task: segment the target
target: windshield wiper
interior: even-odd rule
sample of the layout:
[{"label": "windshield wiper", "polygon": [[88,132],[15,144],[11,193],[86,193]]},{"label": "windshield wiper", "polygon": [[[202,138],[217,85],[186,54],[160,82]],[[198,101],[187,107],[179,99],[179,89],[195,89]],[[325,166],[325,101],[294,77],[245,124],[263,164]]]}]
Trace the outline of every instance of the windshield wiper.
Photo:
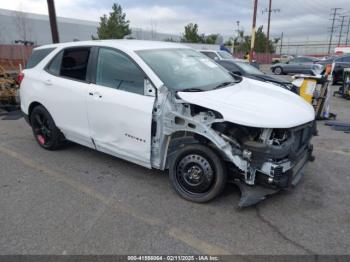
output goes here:
[{"label": "windshield wiper", "polygon": [[217,85],[217,87],[216,85],[214,89],[216,89],[224,87],[229,85],[232,84],[236,83],[237,82],[229,81],[225,81],[227,82],[223,82]]}]

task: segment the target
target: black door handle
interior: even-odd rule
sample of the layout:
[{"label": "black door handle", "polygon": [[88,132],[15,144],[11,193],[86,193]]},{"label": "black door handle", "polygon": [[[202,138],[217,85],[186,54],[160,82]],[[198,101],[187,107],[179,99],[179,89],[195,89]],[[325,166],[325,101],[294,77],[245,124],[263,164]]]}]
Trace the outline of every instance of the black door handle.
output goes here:
[{"label": "black door handle", "polygon": [[90,94],[88,95],[93,96],[93,93],[91,92],[88,93]]}]

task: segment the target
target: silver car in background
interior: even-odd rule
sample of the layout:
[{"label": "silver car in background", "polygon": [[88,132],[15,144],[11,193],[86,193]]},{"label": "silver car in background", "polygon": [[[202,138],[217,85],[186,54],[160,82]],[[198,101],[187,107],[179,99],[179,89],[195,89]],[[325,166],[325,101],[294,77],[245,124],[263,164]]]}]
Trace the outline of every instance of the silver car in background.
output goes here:
[{"label": "silver car in background", "polygon": [[272,65],[270,69],[273,73],[277,75],[288,74],[307,74],[316,75],[321,73],[324,67],[324,66],[315,63],[319,61],[319,59],[311,57],[300,57],[302,56],[295,58],[285,63],[279,63]]}]

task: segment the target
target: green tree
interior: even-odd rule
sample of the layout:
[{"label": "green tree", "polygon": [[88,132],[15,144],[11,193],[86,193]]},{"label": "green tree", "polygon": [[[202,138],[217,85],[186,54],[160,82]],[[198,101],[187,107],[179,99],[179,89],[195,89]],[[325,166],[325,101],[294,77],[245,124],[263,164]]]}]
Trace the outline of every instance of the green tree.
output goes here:
[{"label": "green tree", "polygon": [[[267,52],[266,51],[266,49],[267,37],[263,31],[263,26],[260,26],[257,31],[256,33],[255,44],[255,51],[261,53]],[[275,49],[273,43],[273,41],[269,40],[268,44],[269,46],[268,48],[270,53],[274,53]]]},{"label": "green tree", "polygon": [[100,16],[100,21],[99,26],[97,30],[97,37],[93,36],[92,35],[92,39],[121,39],[125,37],[126,36],[131,34],[131,30],[129,27],[129,20],[126,19],[126,15],[123,11],[121,6],[117,4],[114,3],[112,7],[112,12],[109,13],[109,18],[105,13],[101,18]]},{"label": "green tree", "polygon": [[216,44],[217,40],[218,40],[219,34],[211,34],[205,37],[205,43],[210,44]]},{"label": "green tree", "polygon": [[198,25],[196,24],[191,23],[185,26],[185,31],[181,40],[181,42],[196,43],[202,43],[203,41],[203,36],[199,35],[198,32]]},{"label": "green tree", "polygon": [[[235,40],[235,50],[238,51],[244,52],[249,52],[251,43],[251,36],[246,36],[243,31],[239,31],[240,35]],[[260,26],[256,32],[255,39],[255,48],[254,50],[259,53],[263,53],[267,51],[266,50],[267,37],[263,31],[263,26]],[[276,43],[276,39],[273,40],[275,41],[269,40],[269,50],[270,54],[275,52],[275,48],[274,44]]]}]

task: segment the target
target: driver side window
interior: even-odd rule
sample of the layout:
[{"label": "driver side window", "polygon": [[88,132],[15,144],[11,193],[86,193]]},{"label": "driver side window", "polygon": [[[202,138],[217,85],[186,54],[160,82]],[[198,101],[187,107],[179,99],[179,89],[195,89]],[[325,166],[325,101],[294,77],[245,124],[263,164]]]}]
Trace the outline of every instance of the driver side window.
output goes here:
[{"label": "driver side window", "polygon": [[97,61],[96,84],[125,91],[143,95],[144,93],[144,83],[145,75],[135,64],[129,57],[122,53],[108,48],[100,48]]}]

